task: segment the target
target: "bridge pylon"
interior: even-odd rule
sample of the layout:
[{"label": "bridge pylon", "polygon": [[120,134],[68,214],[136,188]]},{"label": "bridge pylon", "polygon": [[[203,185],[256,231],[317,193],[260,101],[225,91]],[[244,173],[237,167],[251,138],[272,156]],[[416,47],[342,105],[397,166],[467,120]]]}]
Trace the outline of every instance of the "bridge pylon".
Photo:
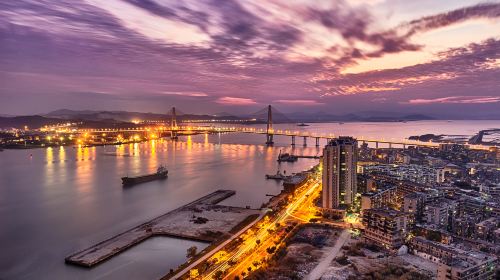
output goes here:
[{"label": "bridge pylon", "polygon": [[271,105],[268,105],[268,117],[267,122],[266,139],[266,143],[268,146],[272,146],[274,144],[273,137],[274,133],[272,125],[272,109]]},{"label": "bridge pylon", "polygon": [[178,138],[177,131],[178,129],[176,117],[176,111],[175,107],[172,107],[171,116],[171,137],[169,137],[173,140],[177,140]]}]

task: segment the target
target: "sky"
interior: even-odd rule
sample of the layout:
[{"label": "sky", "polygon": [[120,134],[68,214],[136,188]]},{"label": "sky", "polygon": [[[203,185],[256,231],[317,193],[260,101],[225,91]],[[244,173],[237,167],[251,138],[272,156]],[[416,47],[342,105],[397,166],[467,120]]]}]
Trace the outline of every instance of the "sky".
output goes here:
[{"label": "sky", "polygon": [[484,118],[500,115],[500,1],[430,0],[331,0],[193,0],[17,0],[0,2],[0,115],[38,114],[60,109],[122,110],[161,113],[173,106],[190,113],[250,113],[271,104],[283,112],[322,112],[341,114],[371,111],[419,113],[445,117]]}]

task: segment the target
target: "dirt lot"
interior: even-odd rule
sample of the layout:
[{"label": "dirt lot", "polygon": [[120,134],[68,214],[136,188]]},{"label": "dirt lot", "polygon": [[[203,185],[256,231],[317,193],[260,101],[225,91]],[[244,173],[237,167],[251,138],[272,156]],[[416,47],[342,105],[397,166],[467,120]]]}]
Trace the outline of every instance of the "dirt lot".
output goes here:
[{"label": "dirt lot", "polygon": [[254,272],[248,279],[303,279],[317,264],[320,258],[330,249],[334,246],[335,242],[341,231],[342,230],[329,227],[323,227],[310,225],[300,230],[291,240],[286,249],[276,253],[274,258],[269,261],[268,267]]},{"label": "dirt lot", "polygon": [[433,263],[417,256],[407,254],[399,256],[395,255],[390,255],[387,253],[379,250],[373,246],[366,245],[358,241],[354,241],[343,247],[342,252],[337,259],[332,262],[331,265],[321,278],[323,280],[343,279],[345,280],[374,279],[393,280],[400,279],[432,279],[436,277],[437,266]]}]

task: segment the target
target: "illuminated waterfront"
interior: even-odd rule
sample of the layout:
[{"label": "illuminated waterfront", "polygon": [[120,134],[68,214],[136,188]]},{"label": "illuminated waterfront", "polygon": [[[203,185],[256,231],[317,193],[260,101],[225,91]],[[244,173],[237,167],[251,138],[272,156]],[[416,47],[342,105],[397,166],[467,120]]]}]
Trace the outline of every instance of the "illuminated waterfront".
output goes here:
[{"label": "illuminated waterfront", "polygon": [[[204,142],[204,135],[196,137],[175,143],[168,141],[159,141],[119,146],[81,148],[63,147],[28,150],[7,150],[1,153],[2,171],[0,177],[0,223],[2,227],[0,242],[3,252],[0,259],[0,278],[30,279],[74,278],[94,279],[100,277],[118,279],[130,264],[130,259],[122,255],[89,271],[64,264],[64,257],[78,249],[82,249],[182,205],[217,189],[224,188],[237,190],[237,194],[223,203],[228,204],[258,207],[267,199],[266,194],[277,194],[281,188],[277,182],[264,180],[264,174],[276,172],[278,150],[255,145],[221,145]],[[164,181],[156,181],[124,189],[121,185],[120,176],[152,172],[160,164],[166,164],[169,169],[169,178]],[[190,242],[166,238],[166,243],[157,250],[179,243],[180,250],[163,250],[164,267],[159,275],[185,261],[185,250]],[[304,160],[293,165],[284,165],[287,172],[298,171],[311,164],[312,160]],[[152,265],[142,263],[138,270],[147,271],[159,267],[155,263],[161,262],[161,252],[156,251],[156,261]],[[138,247],[131,249],[137,259],[147,258],[148,252]],[[154,244],[162,243],[155,239]]]},{"label": "illuminated waterfront", "polygon": [[[58,147],[30,150],[6,150],[0,154],[1,171],[0,176],[0,246],[3,250],[0,260],[0,278],[29,279],[75,278],[82,279],[118,279],[133,266],[127,254],[132,254],[137,262],[141,263],[139,270],[143,272],[155,270],[154,275],[160,275],[184,261],[185,249],[192,242],[168,239],[151,241],[156,245],[154,261],[146,261],[150,255],[150,245],[138,246],[91,271],[64,265],[63,258],[74,250],[82,249],[182,205],[219,188],[235,189],[238,194],[222,203],[231,205],[259,207],[267,198],[265,194],[277,194],[282,187],[274,181],[266,181],[263,174],[276,172],[276,157],[282,144],[291,150],[288,137],[276,137],[276,148],[268,148],[262,145],[265,136],[227,134],[223,135],[199,135],[182,139],[177,143],[161,140],[129,145],[84,148]],[[425,133],[472,134],[481,129],[498,126],[498,122],[455,122],[376,123],[314,124],[305,129],[331,131],[336,134],[348,134],[356,136],[371,135],[379,137],[396,138]],[[132,175],[152,172],[160,164],[166,164],[169,169],[169,178],[165,181],[156,181],[126,189],[122,188],[119,178],[124,175]],[[281,165],[288,173],[310,167],[316,161],[300,159],[298,163]],[[320,151],[313,146],[304,150],[299,144],[294,153],[316,155]]]}]

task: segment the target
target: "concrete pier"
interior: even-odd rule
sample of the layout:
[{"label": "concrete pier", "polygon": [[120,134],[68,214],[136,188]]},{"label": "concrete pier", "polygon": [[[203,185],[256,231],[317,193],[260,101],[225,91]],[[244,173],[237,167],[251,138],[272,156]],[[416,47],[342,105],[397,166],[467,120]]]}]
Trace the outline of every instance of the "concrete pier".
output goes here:
[{"label": "concrete pier", "polygon": [[167,236],[208,242],[212,242],[229,234],[230,230],[244,220],[248,216],[260,213],[258,210],[218,205],[216,204],[235,194],[235,191],[229,190],[218,190],[212,193],[190,203],[167,213],[152,220],[108,239],[86,249],[73,254],[65,258],[65,262],[68,263],[86,267],[91,267],[96,265],[153,236]]}]

